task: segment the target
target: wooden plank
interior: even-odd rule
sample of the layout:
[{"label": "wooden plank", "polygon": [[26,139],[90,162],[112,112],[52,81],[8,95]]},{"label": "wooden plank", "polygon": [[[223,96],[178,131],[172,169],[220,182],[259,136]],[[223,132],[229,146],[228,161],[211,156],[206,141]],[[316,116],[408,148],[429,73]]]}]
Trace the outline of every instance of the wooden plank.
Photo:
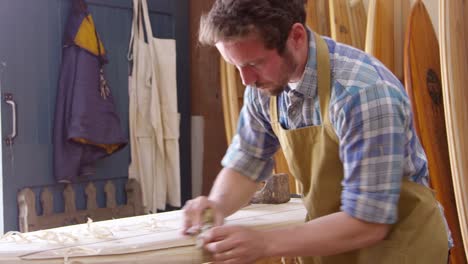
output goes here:
[{"label": "wooden plank", "polygon": [[467,263],[461,260],[465,257],[455,201],[451,172],[444,113],[444,106],[442,95],[439,48],[437,37],[426,9],[422,1],[418,1],[413,7],[410,17],[406,34],[404,63],[405,77],[405,85],[411,100],[414,116],[414,121],[419,136],[426,153],[430,175],[431,185],[435,190],[437,198],[444,207],[445,215],[449,225],[455,245],[451,252],[451,263]]},{"label": "wooden plank", "polygon": [[[92,223],[95,228],[106,228],[112,232],[113,236],[109,238],[100,238],[89,236],[89,230],[86,224],[63,227],[23,234],[32,241],[26,244],[18,242],[3,242],[0,251],[0,261],[9,260],[11,264],[24,263],[39,263],[47,258],[47,263],[62,263],[65,255],[72,257],[72,260],[82,263],[125,263],[134,262],[137,258],[139,263],[154,263],[154,257],[158,255],[158,261],[162,263],[200,263],[201,257],[201,250],[195,248],[195,238],[183,236],[180,231],[182,224],[182,211],[178,211],[118,219]],[[226,225],[241,225],[260,230],[303,223],[306,211],[299,199],[292,199],[289,203],[276,205],[258,204],[247,206],[226,219]],[[64,245],[54,244],[46,244],[37,238],[50,233],[69,234],[75,236],[78,240]],[[19,263],[20,258],[24,261]]]},{"label": "wooden plank", "polygon": [[447,135],[454,189],[461,230],[464,243],[465,257],[465,262],[468,257],[468,194],[466,190],[468,190],[468,141],[464,139],[468,130],[468,90],[465,86],[468,82],[468,2],[461,0],[452,0],[448,1],[439,1],[439,16],[440,20],[439,29],[441,48],[441,52],[443,95],[445,113],[447,129]]}]

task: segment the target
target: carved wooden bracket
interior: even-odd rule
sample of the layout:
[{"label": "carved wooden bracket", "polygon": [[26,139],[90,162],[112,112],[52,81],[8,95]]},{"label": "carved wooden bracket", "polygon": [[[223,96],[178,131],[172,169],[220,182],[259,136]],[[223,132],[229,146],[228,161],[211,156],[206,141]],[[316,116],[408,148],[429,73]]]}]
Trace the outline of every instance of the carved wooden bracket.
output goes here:
[{"label": "carved wooden bracket", "polygon": [[127,203],[123,205],[117,205],[116,200],[116,189],[113,181],[107,181],[104,188],[106,196],[106,208],[100,208],[97,206],[96,195],[96,188],[94,182],[89,182],[85,188],[86,198],[86,209],[82,210],[77,210],[75,200],[76,194],[72,184],[66,184],[63,194],[65,205],[65,212],[59,213],[54,213],[53,192],[48,188],[44,188],[40,195],[40,200],[43,210],[42,214],[38,215],[36,209],[36,199],[35,194],[31,188],[25,188],[20,191],[17,196],[17,200],[19,208],[19,226],[21,232],[26,232],[57,227],[67,225],[86,223],[88,217],[96,221],[140,215],[144,213],[142,202],[142,197],[141,188],[138,182],[133,179],[129,179],[125,186],[125,190],[127,197]]}]

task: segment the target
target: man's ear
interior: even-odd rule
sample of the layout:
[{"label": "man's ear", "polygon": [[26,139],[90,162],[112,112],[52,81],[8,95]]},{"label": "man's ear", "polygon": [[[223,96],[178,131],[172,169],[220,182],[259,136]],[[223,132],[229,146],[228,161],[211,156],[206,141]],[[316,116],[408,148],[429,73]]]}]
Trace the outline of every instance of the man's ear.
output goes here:
[{"label": "man's ear", "polygon": [[289,33],[288,40],[290,46],[291,44],[293,48],[296,49],[300,48],[306,41],[307,43],[307,32],[304,26],[300,23],[297,23],[293,24]]}]

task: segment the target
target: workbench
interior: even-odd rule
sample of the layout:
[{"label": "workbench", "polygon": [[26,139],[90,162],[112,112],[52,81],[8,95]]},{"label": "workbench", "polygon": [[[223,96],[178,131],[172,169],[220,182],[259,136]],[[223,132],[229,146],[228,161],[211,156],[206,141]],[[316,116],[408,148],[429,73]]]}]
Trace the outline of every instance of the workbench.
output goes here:
[{"label": "workbench", "polygon": [[[182,221],[182,211],[178,210],[169,212],[145,215],[104,221],[81,224],[25,233],[4,234],[0,241],[0,263],[16,264],[23,263],[77,263],[82,264],[97,263],[101,264],[122,263],[148,264],[159,263],[202,263],[202,251],[195,247],[195,237],[181,235]],[[300,199],[292,199],[287,203],[275,205],[269,204],[254,204],[245,207],[229,217],[225,221],[225,225],[241,225],[260,230],[303,223],[306,215],[306,211]]]}]

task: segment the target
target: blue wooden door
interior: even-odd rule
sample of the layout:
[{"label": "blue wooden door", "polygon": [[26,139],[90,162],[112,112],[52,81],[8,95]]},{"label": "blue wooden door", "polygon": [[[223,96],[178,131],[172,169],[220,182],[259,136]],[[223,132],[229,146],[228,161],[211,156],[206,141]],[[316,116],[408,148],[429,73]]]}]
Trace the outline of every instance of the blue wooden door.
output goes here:
[{"label": "blue wooden door", "polygon": [[[0,231],[18,230],[16,194],[21,188],[55,183],[52,172],[52,136],[54,111],[62,48],[62,38],[65,24],[71,4],[71,0],[0,0],[0,49],[1,129],[2,138],[0,190]],[[182,114],[180,143],[181,149],[182,201],[187,200],[190,196],[190,159],[189,138],[190,134],[189,113],[190,105],[188,61],[188,0],[148,0],[155,37],[175,38],[177,42],[177,71],[179,110]],[[126,59],[132,14],[132,0],[87,0],[88,5],[107,51],[110,63],[105,68],[123,129],[128,136],[128,64]],[[97,172],[92,179],[126,178],[130,158],[128,146],[117,153],[97,163]],[[5,140],[12,132],[15,127],[17,134],[13,140]]]}]

